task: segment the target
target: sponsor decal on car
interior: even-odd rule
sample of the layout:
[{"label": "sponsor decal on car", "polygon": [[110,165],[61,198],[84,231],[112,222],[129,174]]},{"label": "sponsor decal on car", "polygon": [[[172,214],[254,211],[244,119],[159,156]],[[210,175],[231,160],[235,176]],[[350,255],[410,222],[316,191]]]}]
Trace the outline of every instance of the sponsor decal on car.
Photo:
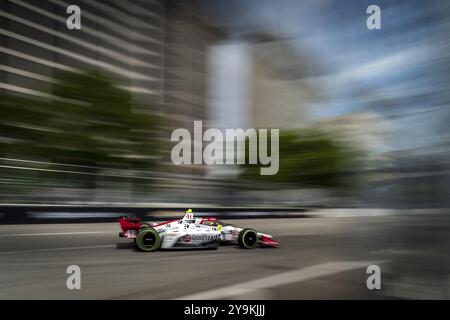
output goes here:
[{"label": "sponsor decal on car", "polygon": [[197,235],[194,235],[192,236],[192,240],[213,240],[220,239],[220,235],[218,234],[201,234]]}]

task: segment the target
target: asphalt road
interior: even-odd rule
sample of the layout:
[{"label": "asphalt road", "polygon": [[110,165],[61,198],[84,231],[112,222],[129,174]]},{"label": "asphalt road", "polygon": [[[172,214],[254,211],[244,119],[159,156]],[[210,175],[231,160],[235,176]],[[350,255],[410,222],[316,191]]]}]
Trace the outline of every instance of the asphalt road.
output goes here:
[{"label": "asphalt road", "polygon": [[[343,218],[315,218],[244,220],[229,221],[241,226],[250,226],[260,231],[272,234],[281,242],[280,248],[246,250],[233,246],[221,247],[217,250],[185,251],[163,251],[152,253],[137,252],[128,240],[118,238],[119,227],[115,223],[92,224],[22,225],[0,226],[0,299],[381,299],[426,298],[449,299],[449,219],[443,215],[403,216]],[[374,263],[381,268],[381,290],[369,290],[366,285],[367,276],[366,268]],[[68,265],[78,265],[81,269],[81,290],[70,290],[66,289],[67,269]]]}]

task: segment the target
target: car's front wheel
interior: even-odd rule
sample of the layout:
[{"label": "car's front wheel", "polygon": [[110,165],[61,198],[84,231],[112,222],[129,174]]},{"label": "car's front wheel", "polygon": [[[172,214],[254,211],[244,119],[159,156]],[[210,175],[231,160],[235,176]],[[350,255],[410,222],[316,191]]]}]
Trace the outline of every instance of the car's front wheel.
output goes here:
[{"label": "car's front wheel", "polygon": [[147,228],[141,229],[138,233],[135,241],[136,245],[140,250],[148,252],[152,252],[158,250],[161,246],[162,240],[158,233],[155,229],[149,227]]},{"label": "car's front wheel", "polygon": [[238,243],[242,248],[249,249],[253,249],[257,247],[259,239],[257,233],[254,229],[247,228],[240,231],[238,237]]}]

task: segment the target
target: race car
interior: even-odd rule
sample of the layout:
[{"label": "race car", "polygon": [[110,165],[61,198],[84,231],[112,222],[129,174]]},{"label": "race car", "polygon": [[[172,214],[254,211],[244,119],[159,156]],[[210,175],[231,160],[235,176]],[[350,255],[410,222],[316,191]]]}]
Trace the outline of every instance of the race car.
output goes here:
[{"label": "race car", "polygon": [[161,249],[169,249],[216,248],[222,244],[236,244],[245,249],[252,249],[258,247],[276,247],[280,244],[270,235],[258,232],[251,228],[241,228],[228,224],[222,222],[213,217],[200,217],[194,218],[191,208],[185,212],[184,218],[177,220],[172,220],[159,223],[152,223],[142,222],[141,219],[132,217],[122,217],[118,219],[122,231],[119,236],[129,239],[133,239],[138,249],[142,251],[151,252]]}]

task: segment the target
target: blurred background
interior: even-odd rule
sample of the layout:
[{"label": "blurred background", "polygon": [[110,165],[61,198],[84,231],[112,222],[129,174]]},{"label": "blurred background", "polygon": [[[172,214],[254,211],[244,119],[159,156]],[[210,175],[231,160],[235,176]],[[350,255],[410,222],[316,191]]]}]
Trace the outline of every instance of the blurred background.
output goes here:
[{"label": "blurred background", "polygon": [[[7,203],[163,203],[183,202],[228,205],[263,205],[416,206],[447,206],[449,134],[448,89],[450,64],[448,35],[450,24],[448,17],[449,5],[441,1],[382,1],[382,29],[370,31],[366,26],[368,1],[362,1],[356,6],[351,2],[319,1],[184,1],[74,1],[82,10],[82,30],[68,30],[65,24],[67,3],[61,0],[36,1],[10,0],[1,2],[0,87],[1,91],[0,144],[0,202]],[[193,129],[193,120],[203,120],[205,128],[281,128],[280,170],[277,176],[260,177],[257,170],[235,166],[173,165],[169,155],[175,143],[170,141],[170,133],[177,128]]]},{"label": "blurred background", "polygon": [[[358,226],[358,230],[387,232],[369,238],[362,236],[366,248],[384,241],[398,241],[410,249],[423,246],[428,264],[438,268],[426,271],[419,266],[410,273],[433,278],[443,290],[431,297],[448,297],[448,263],[450,152],[450,2],[409,0],[350,1],[238,0],[181,1],[139,0],[75,0],[1,0],[0,5],[0,204],[10,208],[18,205],[41,206],[57,205],[168,208],[232,207],[244,211],[248,208],[302,210],[322,208],[354,208],[343,213],[349,217],[376,209],[389,210],[382,212],[431,214],[411,230],[410,219],[399,223],[380,220],[381,229]],[[277,176],[259,176],[259,166],[173,165],[170,155],[176,143],[169,140],[174,129],[185,128],[192,132],[194,120],[202,120],[204,128],[280,128],[280,166]],[[66,8],[70,3],[81,7],[81,30],[68,30]],[[376,3],[381,9],[381,30],[368,30],[366,7]],[[424,256],[407,255],[402,266],[422,260]],[[2,208],[0,218],[11,213]]]}]

